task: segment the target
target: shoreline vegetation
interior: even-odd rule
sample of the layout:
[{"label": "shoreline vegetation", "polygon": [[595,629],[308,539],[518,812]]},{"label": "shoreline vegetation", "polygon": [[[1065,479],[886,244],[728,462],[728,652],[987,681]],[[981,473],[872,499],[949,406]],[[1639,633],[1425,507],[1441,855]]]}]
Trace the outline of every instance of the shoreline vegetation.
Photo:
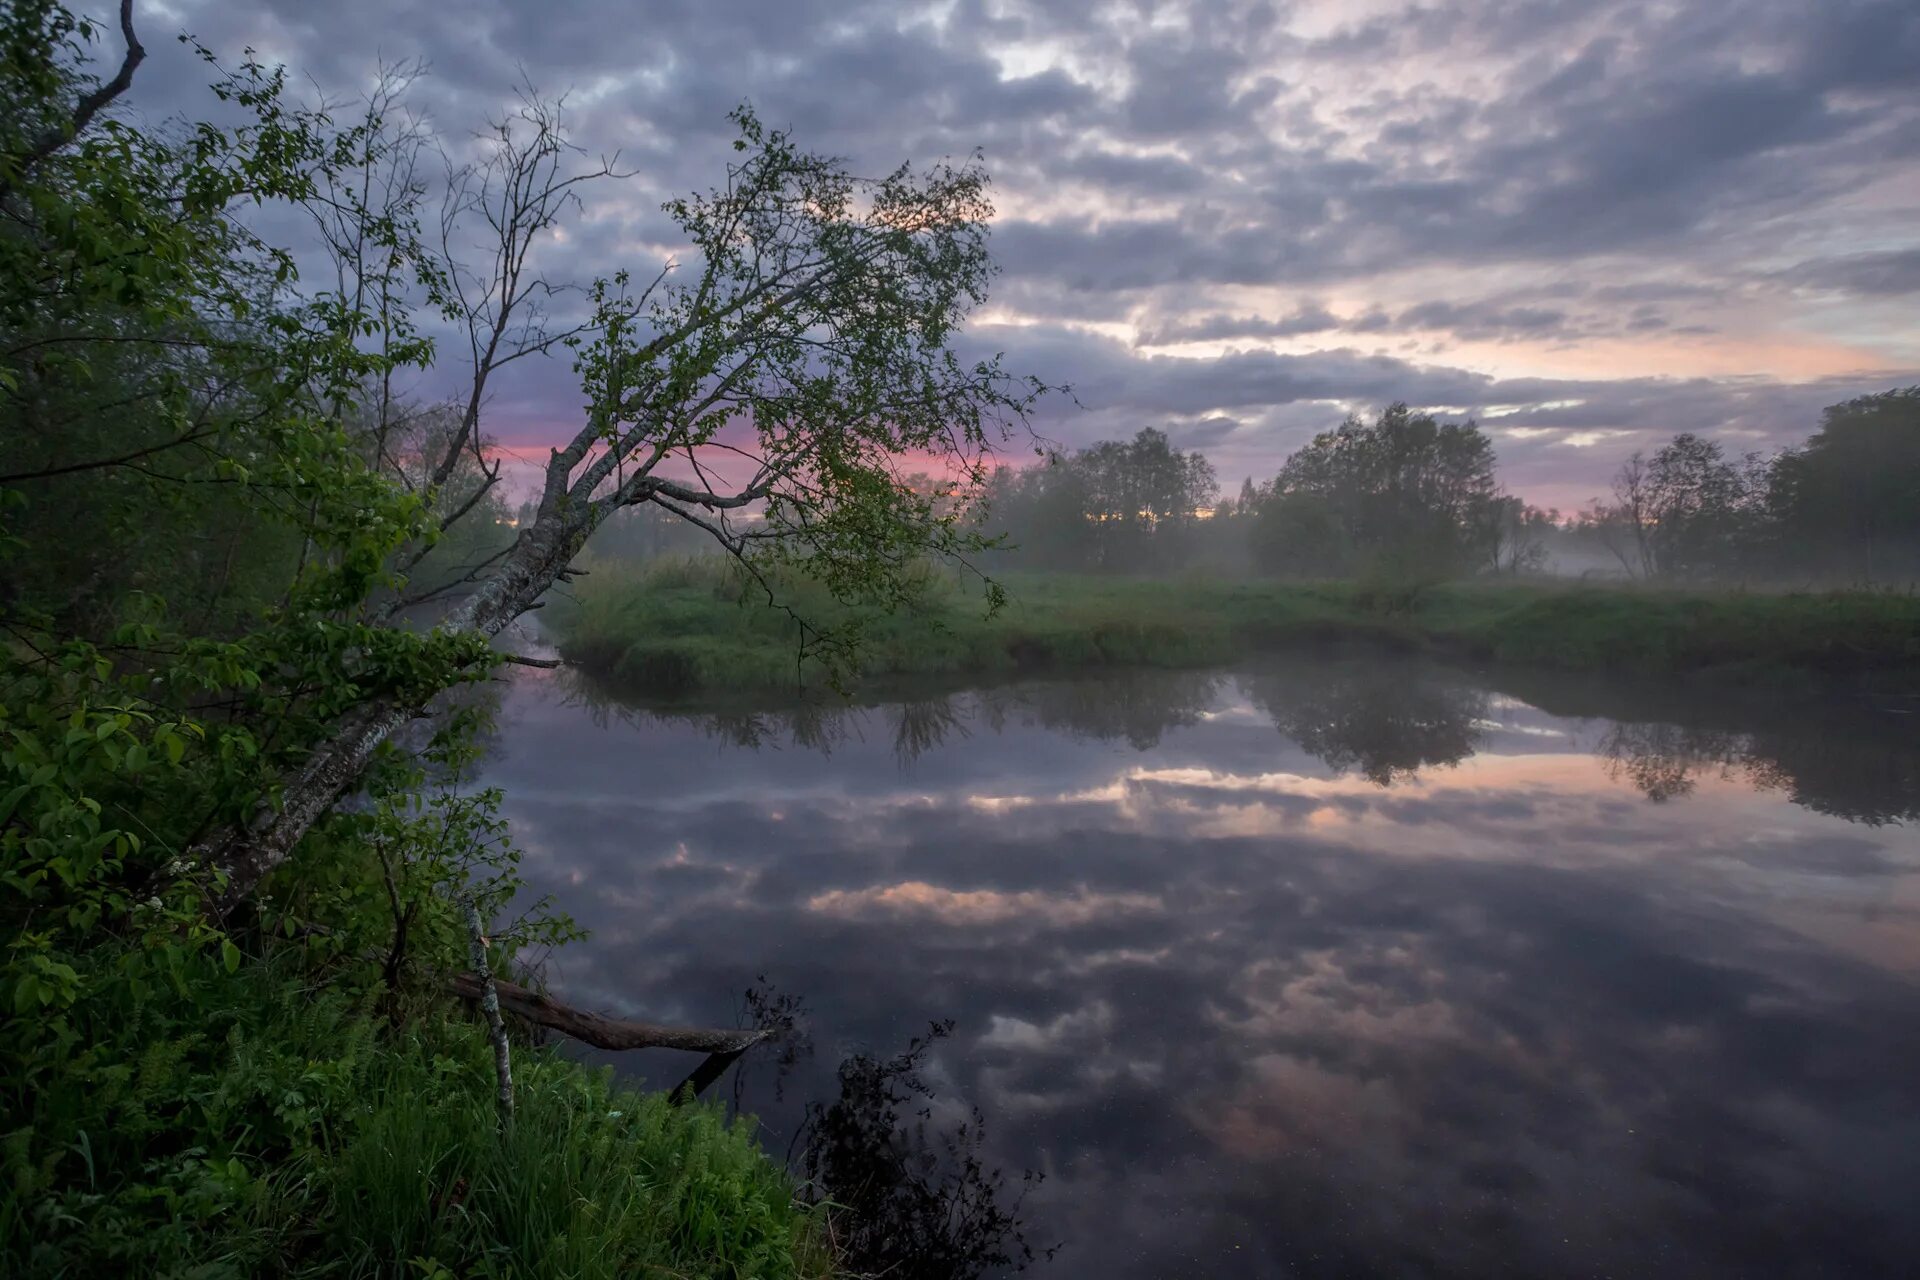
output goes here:
[{"label": "shoreline vegetation", "polygon": [[1769,684],[1857,681],[1880,687],[1920,684],[1920,595],[1882,591],[1781,592],[1582,583],[1563,580],[1447,583],[1412,587],[1350,582],[1232,582],[1195,576],[1174,580],[1066,573],[1017,573],[1001,576],[1008,604],[989,617],[981,594],[947,574],[928,570],[912,603],[890,612],[848,610],[804,577],[784,575],[769,584],[784,608],[767,608],[767,590],[715,557],[690,557],[650,563],[600,562],[542,615],[564,659],[612,687],[659,699],[779,691],[833,684],[850,691],[898,677],[985,680],[1123,667],[1187,668],[1222,664],[1259,653],[1346,645],[1477,663]]},{"label": "shoreline vegetation", "polygon": [[[178,957],[164,986],[128,996],[84,1027],[90,1071],[44,1074],[32,1096],[11,1099],[27,1129],[8,1138],[9,1196],[0,1198],[0,1256],[7,1274],[329,1275],[590,1277],[641,1274],[827,1277],[838,1273],[821,1207],[801,1200],[794,1175],[763,1150],[750,1119],[729,1120],[717,1103],[674,1106],[667,1093],[618,1082],[611,1067],[595,1068],[515,1037],[513,1124],[500,1126],[487,1030],[450,1000],[414,992],[398,1006],[336,973],[316,978],[304,944],[284,943],[261,962],[229,967],[211,956]],[[159,1193],[120,1172],[145,1163]]]}]

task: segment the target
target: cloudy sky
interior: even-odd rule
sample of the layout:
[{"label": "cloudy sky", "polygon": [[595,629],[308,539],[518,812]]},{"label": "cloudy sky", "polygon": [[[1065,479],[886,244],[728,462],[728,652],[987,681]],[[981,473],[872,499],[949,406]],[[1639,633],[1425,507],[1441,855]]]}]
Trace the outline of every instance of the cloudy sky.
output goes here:
[{"label": "cloudy sky", "polygon": [[[1213,458],[1225,483],[1268,474],[1313,432],[1394,399],[1480,418],[1495,434],[1508,484],[1533,500],[1571,506],[1600,491],[1621,456],[1681,429],[1713,432],[1738,449],[1773,449],[1805,435],[1827,402],[1920,380],[1920,9],[1906,0],[1170,0],[947,0],[935,3],[835,0],[466,0],[458,5],[381,0],[141,0],[140,23],[153,53],[132,106],[156,116],[197,109],[198,67],[165,35],[187,29],[223,53],[251,46],[339,94],[361,87],[380,58],[431,63],[416,99],[454,139],[500,108],[521,73],[548,92],[569,90],[577,139],[594,152],[618,150],[636,177],[599,188],[546,267],[573,278],[654,267],[677,248],[662,235],[661,198],[713,182],[728,154],[727,111],[739,101],[863,172],[980,149],[996,182],[995,254],[1004,272],[966,341],[1075,391],[1082,408],[1056,403],[1042,429],[1070,445],[1157,425]],[[505,444],[533,448],[573,432],[580,402],[563,363],[504,386],[490,421]]]}]

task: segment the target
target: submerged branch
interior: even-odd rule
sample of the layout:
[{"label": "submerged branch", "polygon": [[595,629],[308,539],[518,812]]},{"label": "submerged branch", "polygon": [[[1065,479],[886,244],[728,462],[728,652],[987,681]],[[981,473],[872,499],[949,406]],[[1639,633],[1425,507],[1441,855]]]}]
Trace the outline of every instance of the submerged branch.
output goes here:
[{"label": "submerged branch", "polygon": [[[595,1047],[610,1050],[665,1048],[708,1053],[736,1053],[764,1040],[768,1033],[757,1029],[684,1027],[613,1018],[569,1006],[541,993],[506,981],[493,981],[500,1009],[533,1023]],[[464,999],[483,999],[483,981],[476,973],[460,973],[445,978],[446,989]]]}]

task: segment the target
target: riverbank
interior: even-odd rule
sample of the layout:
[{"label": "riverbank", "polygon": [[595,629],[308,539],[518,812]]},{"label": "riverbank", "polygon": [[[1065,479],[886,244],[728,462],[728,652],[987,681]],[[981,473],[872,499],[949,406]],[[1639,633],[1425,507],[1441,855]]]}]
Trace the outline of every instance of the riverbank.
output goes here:
[{"label": "riverbank", "polygon": [[523,1042],[514,1049],[515,1117],[507,1133],[499,1130],[491,1049],[480,1027],[434,996],[396,1012],[337,973],[321,975],[296,954],[229,967],[212,955],[186,955],[172,968],[173,985],[111,991],[60,1012],[95,1064],[90,1071],[39,1072],[34,1089],[8,1100],[17,1126],[0,1152],[9,1195],[0,1198],[0,1271],[8,1275],[411,1276],[611,1277],[634,1275],[827,1277],[835,1271],[818,1211],[799,1206],[793,1177],[759,1147],[750,1122],[731,1125],[713,1105],[670,1106],[665,1095],[620,1086],[603,1070]]},{"label": "riverbank", "polygon": [[1774,593],[1543,583],[1442,585],[1411,592],[1385,591],[1359,584],[1157,580],[1071,575],[1009,575],[1007,607],[988,618],[979,595],[945,579],[930,578],[918,604],[889,613],[852,614],[806,580],[784,579],[775,589],[793,613],[765,607],[765,596],[714,560],[665,562],[646,569],[604,563],[546,614],[563,656],[604,681],[655,695],[792,689],[798,683],[823,683],[836,671],[833,648],[806,650],[801,620],[857,635],[853,682],[917,675],[981,679],[1125,666],[1196,667],[1289,647],[1369,645],[1477,662],[1756,681],[1862,678],[1884,683],[1920,684],[1920,597],[1868,592]]}]

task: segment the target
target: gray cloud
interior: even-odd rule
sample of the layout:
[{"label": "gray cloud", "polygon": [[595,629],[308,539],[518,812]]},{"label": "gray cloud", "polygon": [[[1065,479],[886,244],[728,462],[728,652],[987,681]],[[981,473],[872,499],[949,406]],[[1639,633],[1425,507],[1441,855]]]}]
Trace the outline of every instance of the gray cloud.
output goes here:
[{"label": "gray cloud", "polygon": [[1321,304],[1308,303],[1283,316],[1272,318],[1253,316],[1242,317],[1216,313],[1176,322],[1142,332],[1135,345],[1153,346],[1237,338],[1291,337],[1326,332],[1346,327],[1345,321]]},{"label": "gray cloud", "polygon": [[1794,285],[1855,295],[1892,297],[1920,293],[1920,246],[1912,249],[1859,254],[1809,260],[1782,274],[1782,279]]},{"label": "gray cloud", "polygon": [[[997,304],[1030,324],[975,335],[1052,382],[1072,381],[1090,414],[1049,416],[1047,429],[1076,438],[1158,417],[1191,424],[1221,414],[1240,424],[1217,443],[1229,465],[1271,472],[1309,420],[1392,399],[1514,410],[1494,422],[1566,436],[1583,431],[1724,430],[1764,448],[1810,429],[1820,402],[1911,380],[1912,340],[1860,356],[1865,375],[1807,383],[1757,377],[1542,379],[1419,363],[1457,344],[1541,345],[1701,334],[1766,309],[1792,335],[1802,304],[1833,310],[1906,296],[1920,283],[1911,182],[1920,165],[1920,105],[1909,85],[1920,56],[1920,11],[1897,0],[1695,0],[1673,5],[1478,0],[1394,9],[1358,22],[1317,1],[1180,0],[1156,6],[1040,0],[911,4],[817,0],[666,0],[637,14],[612,0],[478,0],[466,6],[277,0],[251,7],[189,0],[143,15],[153,51],[132,105],[152,117],[207,110],[200,66],[162,34],[182,25],[228,55],[251,45],[344,95],[380,57],[429,61],[419,101],[455,143],[524,76],[551,91],[571,87],[579,140],[593,152],[620,150],[640,175],[595,194],[589,218],[546,262],[575,279],[649,264],[665,246],[658,201],[713,181],[728,157],[726,111],[739,102],[867,173],[912,158],[984,152],[1007,211],[996,225]],[[564,366],[504,384],[494,422],[505,439],[538,442],[579,416]],[[1514,474],[1598,485],[1616,457],[1537,436],[1501,442]],[[1132,326],[1141,347],[1184,341],[1319,342],[1327,351],[1173,360],[1069,328]]]},{"label": "gray cloud", "polygon": [[[1344,318],[1317,303],[1305,303],[1288,314],[1274,318],[1209,314],[1142,330],[1136,341],[1138,347],[1237,339],[1289,338],[1330,332],[1361,333],[1443,331],[1461,340],[1505,340],[1530,337],[1565,337],[1579,331],[1565,310],[1553,307],[1511,305],[1493,300],[1458,302],[1438,300],[1418,304],[1391,315],[1379,306]],[[1643,304],[1625,317],[1625,328],[1647,327],[1649,321],[1665,324],[1651,308]]]}]

